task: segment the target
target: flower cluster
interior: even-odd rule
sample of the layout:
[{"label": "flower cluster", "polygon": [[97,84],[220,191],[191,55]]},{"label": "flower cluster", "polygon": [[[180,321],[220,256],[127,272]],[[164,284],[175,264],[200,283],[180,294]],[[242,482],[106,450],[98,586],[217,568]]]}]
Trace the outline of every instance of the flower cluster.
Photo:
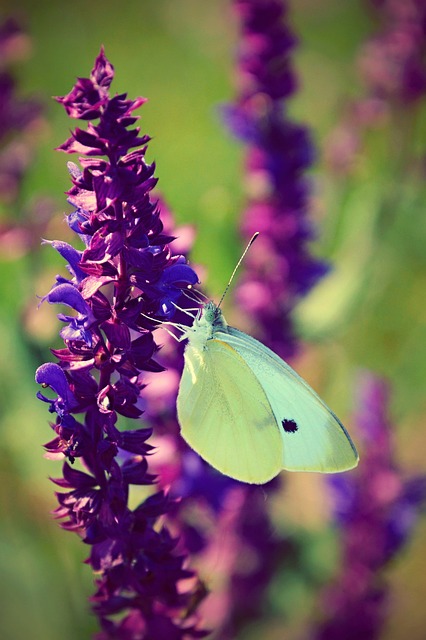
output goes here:
[{"label": "flower cluster", "polygon": [[[145,103],[143,98],[128,100],[125,94],[110,96],[109,89],[115,72],[102,49],[88,78],[79,78],[69,95],[57,99],[72,118],[88,121],[87,129],[76,128],[59,149],[67,153],[79,153],[82,170],[70,162],[69,167],[73,185],[67,195],[75,210],[67,217],[68,226],[81,238],[84,248],[78,249],[62,241],[48,242],[67,262],[69,277],[59,276],[44,300],[70,308],[71,312],[58,314],[65,327],[60,331],[65,347],[52,350],[59,363],[46,363],[37,370],[36,381],[55,393],[37,395],[56,417],[52,426],[56,437],[46,445],[48,457],[65,459],[62,477],[54,481],[65,491],[57,493],[59,505],[55,512],[63,528],[77,532],[91,548],[88,561],[97,575],[97,591],[91,602],[103,628],[98,638],[180,639],[205,636],[192,619],[194,594],[197,590],[196,577],[184,567],[185,557],[176,552],[177,540],[158,521],[170,508],[170,501],[162,491],[153,492],[132,511],[128,506],[129,486],[151,486],[156,478],[148,472],[147,458],[152,448],[147,442],[152,430],[140,428],[123,431],[118,428],[118,416],[138,419],[142,413],[141,400],[145,372],[163,371],[155,358],[158,348],[151,333],[157,321],[172,318],[183,290],[199,280],[182,255],[174,255],[170,247],[173,237],[164,232],[159,209],[150,194],[156,183],[153,164],[148,164],[145,158],[149,136],[140,136],[133,111]],[[83,464],[83,471],[71,466],[77,459]]]},{"label": "flower cluster", "polygon": [[326,265],[309,253],[308,243],[313,237],[313,230],[307,216],[308,190],[304,172],[312,165],[314,153],[307,128],[290,121],[285,111],[286,100],[295,93],[297,84],[290,57],[297,41],[285,22],[286,10],[282,0],[234,0],[234,6],[240,17],[242,37],[238,57],[238,83],[239,93],[234,104],[224,107],[224,115],[227,125],[234,134],[248,145],[246,168],[249,201],[241,222],[243,236],[247,240],[258,230],[260,235],[247,257],[244,276],[237,292],[237,301],[252,320],[254,333],[283,358],[295,352],[296,344],[290,314],[300,296],[305,295],[327,270]]},{"label": "flower cluster", "polygon": [[341,531],[342,553],[339,574],[335,582],[326,592],[323,599],[323,609],[324,619],[314,635],[317,640],[329,640],[340,638],[373,640],[379,636],[387,611],[387,589],[382,573],[383,569],[407,543],[421,511],[426,503],[426,479],[424,475],[406,478],[395,462],[392,427],[387,416],[389,389],[384,381],[370,374],[364,374],[359,388],[358,413],[355,418],[363,444],[363,455],[358,469],[352,473],[333,476],[330,481],[335,497],[336,519]]}]

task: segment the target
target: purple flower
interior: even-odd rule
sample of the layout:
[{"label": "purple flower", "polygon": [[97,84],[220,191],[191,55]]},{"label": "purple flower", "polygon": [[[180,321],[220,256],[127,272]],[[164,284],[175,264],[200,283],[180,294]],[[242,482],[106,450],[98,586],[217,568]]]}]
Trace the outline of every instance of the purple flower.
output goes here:
[{"label": "purple flower", "polygon": [[[351,172],[357,165],[357,159],[362,149],[365,134],[371,127],[382,127],[390,122],[390,134],[401,129],[400,111],[406,113],[411,107],[412,113],[409,118],[403,118],[411,123],[416,116],[415,105],[426,94],[426,6],[423,0],[370,0],[376,9],[375,21],[376,25],[375,34],[363,44],[357,57],[357,67],[365,88],[365,94],[361,99],[355,100],[346,105],[342,120],[331,133],[326,143],[325,154],[326,161],[335,173],[344,175]],[[412,134],[413,129],[412,125],[403,132],[405,137]],[[397,115],[397,120],[390,120]]]},{"label": "purple flower", "polygon": [[41,104],[35,98],[21,98],[13,72],[9,68],[14,61],[21,59],[28,54],[30,47],[30,41],[18,23],[14,19],[10,18],[3,21],[0,25],[0,199],[7,202],[11,202],[17,198],[23,177],[32,159],[32,149],[33,143],[27,134],[35,129],[42,110]]},{"label": "purple flower", "polygon": [[[154,166],[146,163],[145,154],[149,136],[139,135],[139,128],[132,128],[137,119],[132,112],[146,101],[141,98],[131,101],[123,94],[110,97],[109,89],[114,73],[102,49],[89,78],[80,78],[67,96],[58,99],[71,117],[88,121],[87,129],[76,129],[60,149],[68,153],[80,153],[81,170],[71,162],[69,167],[73,186],[68,193],[70,203],[76,208],[68,217],[68,224],[84,242],[83,252],[60,240],[50,243],[68,263],[69,278],[59,276],[44,300],[69,307],[71,313],[57,315],[66,326],[60,331],[65,348],[52,350],[59,362],[43,364],[36,373],[36,381],[53,391],[55,398],[37,394],[57,417],[53,427],[55,438],[45,446],[49,457],[65,459],[62,477],[53,481],[65,491],[56,493],[59,505],[55,512],[63,528],[76,531],[91,548],[88,562],[97,573],[97,591],[92,599],[93,609],[99,618],[102,630],[97,638],[178,638],[203,637],[205,632],[197,628],[193,598],[199,587],[194,573],[186,569],[186,557],[176,550],[177,540],[158,520],[172,508],[172,500],[159,490],[132,510],[127,505],[130,485],[152,485],[156,479],[148,470],[147,458],[153,449],[147,442],[151,429],[119,430],[118,415],[136,419],[142,414],[142,392],[145,387],[144,372],[162,372],[163,368],[155,359],[158,347],[153,337],[154,320],[167,320],[173,317],[183,290],[199,280],[182,255],[173,254],[170,244],[174,237],[164,233],[159,209],[149,193],[155,185]],[[69,466],[77,460],[82,463],[82,471]]]},{"label": "purple flower", "polygon": [[365,45],[360,58],[360,68],[365,82],[371,94],[377,98],[391,101],[396,100],[404,103],[414,101],[422,97],[426,91],[426,66],[424,58],[426,46],[426,7],[423,0],[372,0],[372,4],[377,6],[378,16],[382,24],[379,33]]},{"label": "purple flower", "polygon": [[39,250],[40,235],[44,233],[52,212],[53,204],[46,198],[37,198],[28,206],[23,190],[24,178],[34,158],[34,147],[39,141],[39,130],[42,130],[42,118],[43,106],[41,101],[34,97],[21,95],[22,91],[16,73],[18,66],[31,54],[31,40],[17,21],[11,17],[0,21],[0,204],[2,211],[2,218],[0,222],[0,252],[3,258],[15,260],[20,257]]},{"label": "purple flower", "polygon": [[406,477],[395,461],[391,425],[387,416],[389,389],[385,382],[371,374],[365,373],[359,384],[358,412],[355,418],[364,446],[360,464],[355,472],[331,477],[329,481],[335,495],[336,520],[341,530],[342,552],[341,567],[334,583],[326,591],[323,598],[323,620],[313,636],[319,640],[330,640],[340,638],[373,640],[379,636],[387,612],[388,602],[388,591],[381,571],[407,543],[421,511],[426,503],[426,476]]},{"label": "purple flower", "polygon": [[239,93],[234,104],[223,108],[225,120],[233,134],[244,141],[248,146],[246,165],[249,200],[241,224],[243,236],[247,241],[257,230],[261,233],[245,260],[245,272],[237,291],[237,299],[242,309],[252,320],[253,332],[283,358],[294,353],[296,346],[291,317],[291,311],[300,297],[306,294],[327,270],[326,264],[309,254],[308,244],[315,234],[307,217],[308,187],[304,172],[313,164],[314,152],[308,129],[289,120],[285,111],[285,101],[295,92],[297,85],[290,58],[297,41],[286,23],[286,8],[282,0],[235,0],[234,4],[241,21],[242,37],[238,55],[238,81]]}]

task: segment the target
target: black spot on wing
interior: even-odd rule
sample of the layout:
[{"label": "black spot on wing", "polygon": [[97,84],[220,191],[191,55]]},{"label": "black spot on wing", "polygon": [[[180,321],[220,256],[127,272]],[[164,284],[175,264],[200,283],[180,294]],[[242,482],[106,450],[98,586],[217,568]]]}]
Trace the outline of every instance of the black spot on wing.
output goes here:
[{"label": "black spot on wing", "polygon": [[298,425],[294,420],[290,419],[283,419],[281,423],[283,428],[286,433],[294,433],[299,430],[298,429]]}]

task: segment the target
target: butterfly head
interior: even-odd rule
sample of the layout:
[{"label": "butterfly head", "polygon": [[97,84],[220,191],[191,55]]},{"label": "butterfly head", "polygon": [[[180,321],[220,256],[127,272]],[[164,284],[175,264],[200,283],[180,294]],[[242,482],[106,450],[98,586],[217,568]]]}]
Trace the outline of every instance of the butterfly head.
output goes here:
[{"label": "butterfly head", "polygon": [[199,315],[195,319],[191,329],[188,334],[188,338],[192,344],[193,343],[205,344],[207,340],[211,339],[218,330],[227,331],[227,324],[219,307],[214,302],[208,302],[203,307]]},{"label": "butterfly head", "polygon": [[210,301],[204,305],[201,316],[200,321],[204,321],[208,325],[212,327],[213,332],[219,330],[226,330],[227,324],[223,316],[221,309],[214,302]]}]

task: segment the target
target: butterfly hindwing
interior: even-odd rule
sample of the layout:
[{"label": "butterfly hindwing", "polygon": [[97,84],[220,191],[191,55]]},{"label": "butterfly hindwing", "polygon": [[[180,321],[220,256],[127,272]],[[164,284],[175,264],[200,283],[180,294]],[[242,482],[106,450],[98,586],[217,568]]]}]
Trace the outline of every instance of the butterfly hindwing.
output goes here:
[{"label": "butterfly hindwing", "polygon": [[356,466],[358,459],[356,450],[346,430],[334,414],[304,380],[286,363],[264,345],[245,333],[228,326],[226,332],[219,331],[214,337],[225,342],[239,355],[255,376],[270,404],[283,442],[281,467],[290,470],[299,470],[325,472],[331,473],[350,469]]},{"label": "butterfly hindwing", "polygon": [[189,343],[185,352],[185,365],[179,391],[177,407],[182,436],[206,461],[223,473],[241,481],[252,483],[264,483],[277,475],[283,466],[283,441],[268,399],[255,373],[231,344],[220,339],[210,339],[205,350]]}]

